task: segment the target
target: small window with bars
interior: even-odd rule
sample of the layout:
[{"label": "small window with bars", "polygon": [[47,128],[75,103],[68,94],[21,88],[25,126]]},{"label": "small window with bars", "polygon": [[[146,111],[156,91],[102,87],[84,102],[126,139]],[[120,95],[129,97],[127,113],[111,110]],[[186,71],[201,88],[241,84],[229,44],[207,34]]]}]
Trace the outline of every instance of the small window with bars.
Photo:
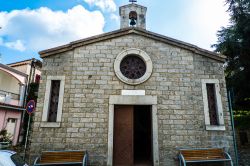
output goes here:
[{"label": "small window with bars", "polygon": [[215,84],[209,83],[206,84],[207,91],[207,95],[208,107],[209,111],[210,125],[219,125],[217,110],[217,104],[216,97]]},{"label": "small window with bars", "polygon": [[65,80],[65,76],[47,76],[46,86],[44,100],[43,107],[42,120],[41,127],[60,127],[62,119],[63,107],[64,92]]},{"label": "small window with bars", "polygon": [[51,85],[50,96],[49,107],[48,118],[48,122],[56,122],[57,116],[58,104],[59,98],[60,84],[60,80],[51,80]]},{"label": "small window with bars", "polygon": [[206,130],[225,130],[225,127],[223,115],[223,111],[222,100],[220,91],[219,80],[217,79],[202,79],[202,89],[204,108],[204,114],[205,120]]}]

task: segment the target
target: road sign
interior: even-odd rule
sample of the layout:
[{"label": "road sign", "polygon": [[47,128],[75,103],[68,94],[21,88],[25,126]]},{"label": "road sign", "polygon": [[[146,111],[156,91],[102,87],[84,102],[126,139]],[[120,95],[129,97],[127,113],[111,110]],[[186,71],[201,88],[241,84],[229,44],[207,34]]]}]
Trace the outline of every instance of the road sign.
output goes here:
[{"label": "road sign", "polygon": [[27,103],[26,110],[28,114],[32,114],[35,110],[35,101],[33,100],[31,100]]}]

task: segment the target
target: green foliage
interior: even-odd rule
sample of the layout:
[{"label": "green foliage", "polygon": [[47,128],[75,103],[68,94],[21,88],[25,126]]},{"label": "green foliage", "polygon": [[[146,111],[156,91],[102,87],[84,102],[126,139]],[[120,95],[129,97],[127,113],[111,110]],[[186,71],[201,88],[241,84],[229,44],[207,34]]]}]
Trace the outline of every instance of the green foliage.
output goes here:
[{"label": "green foliage", "polygon": [[37,83],[30,83],[29,92],[27,99],[27,101],[31,100],[35,100],[36,103],[37,100],[37,94],[39,86],[39,84]]},{"label": "green foliage", "polygon": [[227,56],[226,69],[225,73],[226,75],[227,86],[229,89],[233,89],[234,93],[234,109],[240,110],[241,109],[245,109],[250,110],[250,78],[250,0],[226,0],[226,2],[229,6],[228,11],[230,14],[230,18],[231,24],[227,27],[223,27],[217,34],[218,40],[217,44],[212,46],[215,47],[216,51]]},{"label": "green foliage", "polygon": [[234,120],[236,128],[241,129],[250,129],[250,111],[240,110],[236,110],[238,111],[234,111]]}]

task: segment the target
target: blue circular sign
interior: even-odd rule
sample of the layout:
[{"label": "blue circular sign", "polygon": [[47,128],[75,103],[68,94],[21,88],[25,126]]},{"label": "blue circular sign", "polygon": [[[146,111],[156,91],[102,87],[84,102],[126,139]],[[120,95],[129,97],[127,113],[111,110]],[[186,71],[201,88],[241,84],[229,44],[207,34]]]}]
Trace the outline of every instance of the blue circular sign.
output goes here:
[{"label": "blue circular sign", "polygon": [[27,104],[26,109],[27,113],[30,114],[34,112],[35,110],[35,101],[34,100],[30,100]]}]

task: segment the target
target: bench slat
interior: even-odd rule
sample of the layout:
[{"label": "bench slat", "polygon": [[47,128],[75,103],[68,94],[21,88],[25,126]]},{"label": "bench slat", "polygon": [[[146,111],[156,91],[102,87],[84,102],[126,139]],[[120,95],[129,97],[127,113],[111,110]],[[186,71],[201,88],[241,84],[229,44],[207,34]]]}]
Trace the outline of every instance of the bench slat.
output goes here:
[{"label": "bench slat", "polygon": [[64,151],[60,152],[56,151],[51,151],[53,152],[43,152],[41,156],[40,162],[38,162],[42,164],[49,163],[72,163],[81,163],[85,154],[85,152],[83,151]]},{"label": "bench slat", "polygon": [[189,153],[223,153],[223,151],[219,149],[215,149],[217,150],[181,150],[180,149],[181,153],[186,153],[184,152]]},{"label": "bench slat", "polygon": [[211,148],[209,149],[180,149],[179,159],[180,161],[180,166],[182,162],[185,166],[187,162],[188,163],[192,163],[205,162],[230,162],[231,166],[233,166],[233,162],[232,162],[231,158],[228,153],[224,152],[225,151],[221,148]]},{"label": "bench slat", "polygon": [[224,159],[226,158],[217,157],[214,156],[210,157],[185,157],[185,160],[189,161],[190,160],[206,160],[219,159]]},{"label": "bench slat", "polygon": [[226,159],[226,156],[225,158],[224,153],[222,149],[196,149],[192,150],[180,150],[180,153],[183,155],[184,159],[188,161],[189,160],[204,160],[221,159]]}]

